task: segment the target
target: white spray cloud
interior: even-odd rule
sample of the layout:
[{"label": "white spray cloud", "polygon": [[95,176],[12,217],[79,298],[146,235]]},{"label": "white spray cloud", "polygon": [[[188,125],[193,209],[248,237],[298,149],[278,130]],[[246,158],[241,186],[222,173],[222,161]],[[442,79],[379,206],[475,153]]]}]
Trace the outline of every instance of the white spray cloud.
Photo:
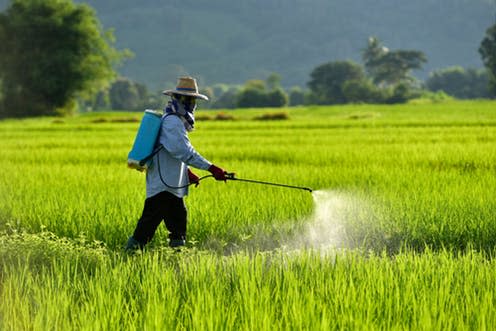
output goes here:
[{"label": "white spray cloud", "polygon": [[313,249],[325,253],[338,249],[352,246],[347,237],[346,226],[350,220],[355,220],[369,213],[366,203],[348,193],[333,191],[314,191],[313,196],[315,208],[313,214],[307,221],[300,234],[295,237],[291,242],[287,243],[286,248],[291,250],[308,249]]},{"label": "white spray cloud", "polygon": [[233,254],[237,252],[246,250],[253,251],[261,251],[281,250],[288,254],[297,253],[303,250],[315,250],[328,257],[342,249],[352,249],[361,246],[361,238],[371,230],[376,217],[367,199],[351,192],[331,190],[319,190],[312,192],[314,203],[314,212],[297,229],[293,229],[293,235],[283,235],[275,238],[268,234],[262,225],[260,229],[250,228],[251,235],[247,237],[247,240],[224,248],[225,254]]}]

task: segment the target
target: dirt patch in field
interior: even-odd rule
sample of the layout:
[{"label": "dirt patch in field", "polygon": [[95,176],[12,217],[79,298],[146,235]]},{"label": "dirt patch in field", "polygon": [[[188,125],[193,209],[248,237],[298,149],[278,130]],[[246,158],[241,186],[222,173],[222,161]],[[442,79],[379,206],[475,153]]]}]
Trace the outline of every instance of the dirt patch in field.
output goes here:
[{"label": "dirt patch in field", "polygon": [[106,118],[100,117],[102,118],[96,118],[92,120],[91,119],[91,123],[96,123],[94,124],[103,123],[136,123],[140,122],[140,119],[134,117],[124,118]]},{"label": "dirt patch in field", "polygon": [[290,118],[287,112],[277,112],[275,113],[269,113],[263,114],[254,118],[254,120],[262,121],[281,120],[287,120]]}]

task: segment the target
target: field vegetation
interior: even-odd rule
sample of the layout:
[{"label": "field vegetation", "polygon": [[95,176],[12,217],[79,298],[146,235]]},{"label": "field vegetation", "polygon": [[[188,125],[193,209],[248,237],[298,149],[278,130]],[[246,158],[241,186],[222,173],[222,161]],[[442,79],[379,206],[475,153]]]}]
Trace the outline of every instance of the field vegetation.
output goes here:
[{"label": "field vegetation", "polygon": [[187,200],[189,215],[188,248],[178,253],[167,248],[167,232],[162,226],[145,252],[129,256],[121,250],[140,216],[145,195],[143,174],[126,168],[126,158],[133,141],[141,113],[90,113],[62,119],[47,118],[0,121],[0,330],[34,330],[61,329],[93,330],[184,329],[207,330],[232,329],[248,330],[301,329],[319,330],[340,329],[369,330],[373,329],[458,330],[490,329],[496,322],[495,303],[496,189],[496,104],[492,101],[453,101],[441,103],[412,103],[404,105],[358,105],[287,108],[282,117],[280,110],[258,109],[223,112],[231,116],[229,121],[216,120],[217,112],[199,112],[197,129],[190,136],[195,147],[211,161],[245,178],[314,188],[313,192],[232,181],[224,183],[205,178],[197,189],[192,187]]}]

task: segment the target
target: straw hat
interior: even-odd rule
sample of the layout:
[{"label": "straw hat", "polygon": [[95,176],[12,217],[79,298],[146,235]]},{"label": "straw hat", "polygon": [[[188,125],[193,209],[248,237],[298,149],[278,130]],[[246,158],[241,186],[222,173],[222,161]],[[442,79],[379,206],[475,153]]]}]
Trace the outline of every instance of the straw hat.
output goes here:
[{"label": "straw hat", "polygon": [[174,94],[178,94],[182,95],[191,96],[205,100],[208,100],[208,97],[202,94],[198,93],[198,86],[195,78],[189,77],[180,77],[177,84],[176,89],[172,90],[167,90],[163,91],[163,94],[171,96]]}]

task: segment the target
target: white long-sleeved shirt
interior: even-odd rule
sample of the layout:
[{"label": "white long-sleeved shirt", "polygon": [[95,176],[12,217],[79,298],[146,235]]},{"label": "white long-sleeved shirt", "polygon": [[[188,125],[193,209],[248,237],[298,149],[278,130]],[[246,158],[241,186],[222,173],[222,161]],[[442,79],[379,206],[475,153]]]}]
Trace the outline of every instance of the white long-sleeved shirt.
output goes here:
[{"label": "white long-sleeved shirt", "polygon": [[146,178],[146,194],[147,198],[151,197],[163,191],[167,191],[178,197],[183,197],[188,194],[188,187],[180,188],[173,188],[184,186],[189,183],[188,172],[187,174],[188,165],[199,169],[206,170],[210,167],[211,163],[197,152],[189,141],[188,134],[180,117],[176,115],[166,114],[162,118],[161,130],[158,141],[163,147],[153,158],[150,166],[147,171]]}]

